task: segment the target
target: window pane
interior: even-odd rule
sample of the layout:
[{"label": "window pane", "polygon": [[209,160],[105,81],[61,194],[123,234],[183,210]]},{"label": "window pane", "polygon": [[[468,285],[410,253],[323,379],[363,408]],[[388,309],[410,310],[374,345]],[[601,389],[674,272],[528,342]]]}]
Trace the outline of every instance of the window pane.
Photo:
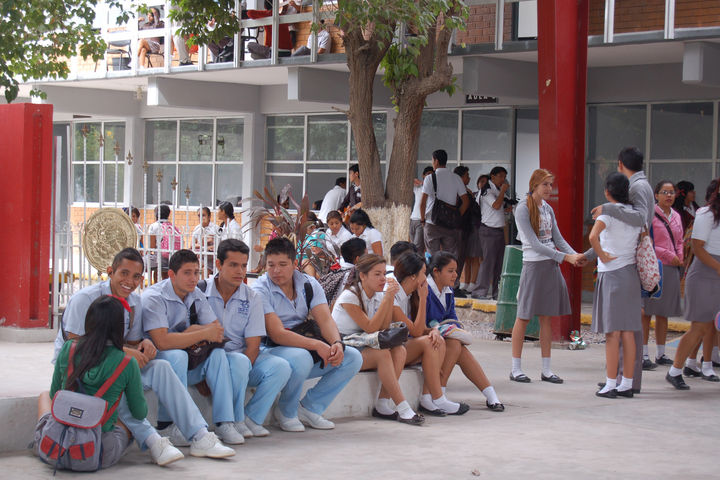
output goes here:
[{"label": "window pane", "polygon": [[342,173],[347,171],[347,165],[344,161],[341,163],[315,162],[307,162],[306,167],[308,171],[313,170],[330,170]]},{"label": "window pane", "polygon": [[308,160],[326,160],[331,161],[346,160],[347,156],[347,140],[348,124],[347,117],[343,115],[314,115],[308,117]]},{"label": "window pane", "polygon": [[[171,187],[171,183],[176,174],[176,168],[175,164],[151,164],[148,170],[146,191],[148,204],[155,204],[163,202],[168,202],[173,205],[173,193]],[[160,182],[160,194],[158,203],[158,189],[157,172],[161,170],[163,175]]]},{"label": "window pane", "polygon": [[[104,200],[105,204],[113,204],[116,202],[122,204],[124,200],[124,162],[118,162],[117,177],[117,184],[115,177],[115,162],[109,162],[104,164]],[[116,196],[116,184],[117,186],[117,199]]]},{"label": "window pane", "polygon": [[429,162],[432,158],[432,152],[438,149],[443,149],[447,152],[449,163],[455,163],[458,156],[457,147],[458,125],[458,111],[426,111],[422,113],[418,157],[418,162]]},{"label": "window pane", "polygon": [[118,160],[121,163],[125,161],[125,123],[104,123],[104,162],[115,162],[116,148]]},{"label": "window pane", "polygon": [[628,105],[626,106],[595,106],[589,108],[588,117],[588,156],[589,160],[608,161],[617,161],[618,151],[627,146],[635,146],[644,150],[646,131],[646,107],[642,105]]},{"label": "window pane", "polygon": [[217,119],[217,149],[216,151],[217,161],[228,161],[241,162],[243,158],[244,124],[243,119],[240,118],[236,119]]},{"label": "window pane", "polygon": [[617,171],[617,162],[605,162],[603,163],[591,163],[588,165],[589,171],[588,200],[587,213],[596,206],[603,204],[607,201],[604,194],[606,177],[611,173]]},{"label": "window pane", "polygon": [[204,161],[207,162],[212,161],[213,120],[209,119],[203,120],[188,120],[180,121],[180,162],[186,162]]},{"label": "window pane", "polygon": [[326,193],[334,187],[337,178],[344,175],[337,173],[308,173],[307,178],[307,191],[311,207],[315,201],[320,200],[322,201]]},{"label": "window pane", "polygon": [[[74,202],[81,202],[85,201],[89,202],[99,202],[99,164],[87,164],[84,171],[83,163],[73,163],[74,194]],[[86,182],[84,187],[83,180],[83,175],[86,175]]]},{"label": "window pane", "polygon": [[712,178],[712,163],[688,162],[679,162],[663,163],[651,162],[650,167],[650,184],[654,188],[658,181],[667,180],[677,184],[681,180],[689,181],[694,184],[696,193],[696,202],[700,205],[705,205],[704,198],[706,189]]},{"label": "window pane", "polygon": [[710,159],[712,155],[712,145],[713,103],[670,104],[652,105],[651,153],[650,157],[654,159]]},{"label": "window pane", "polygon": [[303,117],[268,117],[266,142],[267,146],[266,160],[303,160],[304,125],[304,121]]},{"label": "window pane", "polygon": [[231,165],[225,164],[216,165],[215,191],[216,189],[215,200],[226,201],[231,201],[235,206],[237,203],[236,199],[242,199],[242,165],[235,164]]},{"label": "window pane", "polygon": [[[274,189],[275,193],[279,195],[286,185],[290,185],[291,187],[289,191],[291,196],[298,204],[303,196],[303,177],[297,176],[267,175],[266,178],[266,185],[271,193]],[[292,204],[290,208],[295,208]]]},{"label": "window pane", "polygon": [[[381,161],[385,161],[387,157],[386,147],[387,139],[387,115],[383,113],[373,113],[373,126],[379,153],[379,157]],[[354,135],[351,135],[351,159],[352,163],[357,163],[357,153],[354,139]]]},{"label": "window pane", "polygon": [[303,162],[298,162],[294,163],[266,163],[266,173],[303,173]]},{"label": "window pane", "polygon": [[212,166],[208,165],[181,165],[179,166],[178,203],[184,205],[186,200],[184,191],[189,186],[191,193],[189,199],[189,205],[208,205],[212,204]]},{"label": "window pane", "polygon": [[[90,161],[100,161],[100,144],[99,139],[101,131],[101,123],[75,123],[75,154],[73,160],[77,162]],[[83,129],[87,135],[83,137]]]},{"label": "window pane", "polygon": [[463,160],[510,160],[511,155],[512,125],[512,110],[508,109],[500,110],[480,110],[463,112],[462,153]]},{"label": "window pane", "polygon": [[146,121],[145,150],[145,159],[149,162],[176,162],[176,143],[177,121]]}]

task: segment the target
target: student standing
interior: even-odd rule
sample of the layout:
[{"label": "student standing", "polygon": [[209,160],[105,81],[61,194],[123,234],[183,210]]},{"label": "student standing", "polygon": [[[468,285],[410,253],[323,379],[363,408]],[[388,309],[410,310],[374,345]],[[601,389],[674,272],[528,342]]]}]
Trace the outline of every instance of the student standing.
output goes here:
[{"label": "student standing", "polygon": [[[635,367],[635,332],[641,331],[640,313],[641,307],[641,298],[637,293],[640,287],[640,281],[637,270],[635,257],[640,228],[606,215],[600,215],[595,222],[589,236],[589,241],[598,257],[598,276],[594,293],[592,323],[592,331],[606,334],[606,381],[604,386],[595,393],[598,397],[613,398],[619,396],[633,398],[633,378]],[[629,204],[629,182],[626,176],[618,172],[614,172],[607,176],[605,191],[606,199],[612,204]],[[620,361],[624,363],[620,385],[617,384],[618,368]],[[624,355],[622,361],[619,356],[620,342],[621,338]]]},{"label": "student standing", "polygon": [[416,245],[418,252],[424,256],[425,250],[424,229],[422,221],[422,217],[420,213],[422,197],[422,189],[424,180],[427,175],[432,174],[434,170],[432,166],[426,166],[423,171],[422,180],[414,179],[414,185],[413,189],[414,195],[414,203],[410,218],[410,229],[409,233],[411,242]]},{"label": "student standing", "polygon": [[331,190],[327,192],[322,201],[318,218],[323,222],[327,223],[328,219],[328,214],[339,209],[346,194],[346,177],[338,177],[336,180],[335,185]]},{"label": "student standing", "polygon": [[582,266],[586,261],[584,255],[576,253],[562,236],[559,230],[552,207],[547,203],[552,193],[554,176],[548,170],[538,169],[532,173],[529,183],[529,195],[518,204],[515,215],[518,232],[518,239],[522,242],[523,263],[517,296],[518,300],[517,316],[512,333],[512,368],[510,380],[528,384],[531,380],[521,370],[521,358],[525,333],[528,324],[535,314],[539,316],[542,365],[541,381],[559,384],[564,381],[550,369],[550,365],[552,334],[550,317],[571,314],[571,309],[567,287],[560,269],[560,264],[565,261],[575,266]]}]

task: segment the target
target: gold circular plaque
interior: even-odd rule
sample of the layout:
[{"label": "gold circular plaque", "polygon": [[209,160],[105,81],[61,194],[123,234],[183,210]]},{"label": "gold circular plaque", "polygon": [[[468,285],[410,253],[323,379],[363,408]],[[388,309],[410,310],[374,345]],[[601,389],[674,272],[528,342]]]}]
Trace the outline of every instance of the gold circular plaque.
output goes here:
[{"label": "gold circular plaque", "polygon": [[92,266],[101,272],[105,272],[112,263],[114,256],[123,249],[129,247],[137,247],[137,230],[130,217],[119,208],[101,208],[88,218],[83,229],[82,244],[85,255]]}]

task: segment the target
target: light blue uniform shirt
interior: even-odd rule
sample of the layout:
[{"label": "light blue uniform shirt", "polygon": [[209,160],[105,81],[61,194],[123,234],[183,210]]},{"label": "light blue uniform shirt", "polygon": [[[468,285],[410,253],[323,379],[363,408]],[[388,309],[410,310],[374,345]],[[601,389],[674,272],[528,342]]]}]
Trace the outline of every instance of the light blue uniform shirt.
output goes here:
[{"label": "light blue uniform shirt", "polygon": [[205,296],[215,315],[223,325],[225,334],[230,340],[225,346],[225,351],[235,351],[244,352],[246,347],[245,337],[261,337],[266,335],[265,323],[262,298],[245,284],[240,284],[226,304],[216,287],[214,277],[209,277],[207,281]]},{"label": "light blue uniform shirt", "polygon": [[145,333],[158,328],[167,328],[169,333],[177,333],[185,331],[190,325],[190,308],[194,302],[199,324],[207,324],[212,322],[217,318],[202,291],[198,288],[186,295],[185,299],[181,300],[175,292],[170,279],[166,279],[146,289],[142,294],[143,312],[143,328]]},{"label": "light blue uniform shirt", "polygon": [[313,297],[310,304],[311,309],[321,304],[328,304],[322,287],[317,280],[296,270],[293,274],[293,279],[296,296],[295,300],[289,299],[281,289],[269,279],[267,274],[261,275],[253,285],[253,290],[262,298],[264,314],[273,313],[277,314],[285,328],[290,329],[304,322],[309,314],[305,295],[304,282],[310,282],[313,290]]},{"label": "light blue uniform shirt", "polygon": [[[85,334],[85,319],[89,306],[98,298],[105,295],[111,295],[110,279],[84,288],[74,294],[68,303],[63,316],[63,327],[66,333],[70,333],[81,336]],[[143,311],[141,299],[137,293],[132,292],[127,299],[129,305],[134,312],[131,322],[130,313],[123,309],[125,322],[124,335],[125,341],[140,341],[143,336]],[[52,362],[54,363],[57,356],[65,341],[62,335],[62,331],[58,330],[54,345],[55,349]]]}]

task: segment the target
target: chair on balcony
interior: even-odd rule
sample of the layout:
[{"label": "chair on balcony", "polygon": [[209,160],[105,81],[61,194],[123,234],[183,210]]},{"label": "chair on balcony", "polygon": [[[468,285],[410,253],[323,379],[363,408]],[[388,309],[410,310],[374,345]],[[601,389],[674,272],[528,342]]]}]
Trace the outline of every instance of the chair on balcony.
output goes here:
[{"label": "chair on balcony", "polygon": [[258,40],[260,33],[264,31],[263,27],[251,27],[245,29],[241,32],[239,50],[240,60],[244,62],[245,57],[246,47],[246,43],[253,41],[258,44]]},{"label": "chair on balcony", "polygon": [[[131,40],[119,40],[117,41],[112,41],[108,42],[108,48],[105,53],[106,55],[114,55],[111,59],[112,70],[129,70],[131,61]],[[106,71],[108,65],[106,62]]]}]

